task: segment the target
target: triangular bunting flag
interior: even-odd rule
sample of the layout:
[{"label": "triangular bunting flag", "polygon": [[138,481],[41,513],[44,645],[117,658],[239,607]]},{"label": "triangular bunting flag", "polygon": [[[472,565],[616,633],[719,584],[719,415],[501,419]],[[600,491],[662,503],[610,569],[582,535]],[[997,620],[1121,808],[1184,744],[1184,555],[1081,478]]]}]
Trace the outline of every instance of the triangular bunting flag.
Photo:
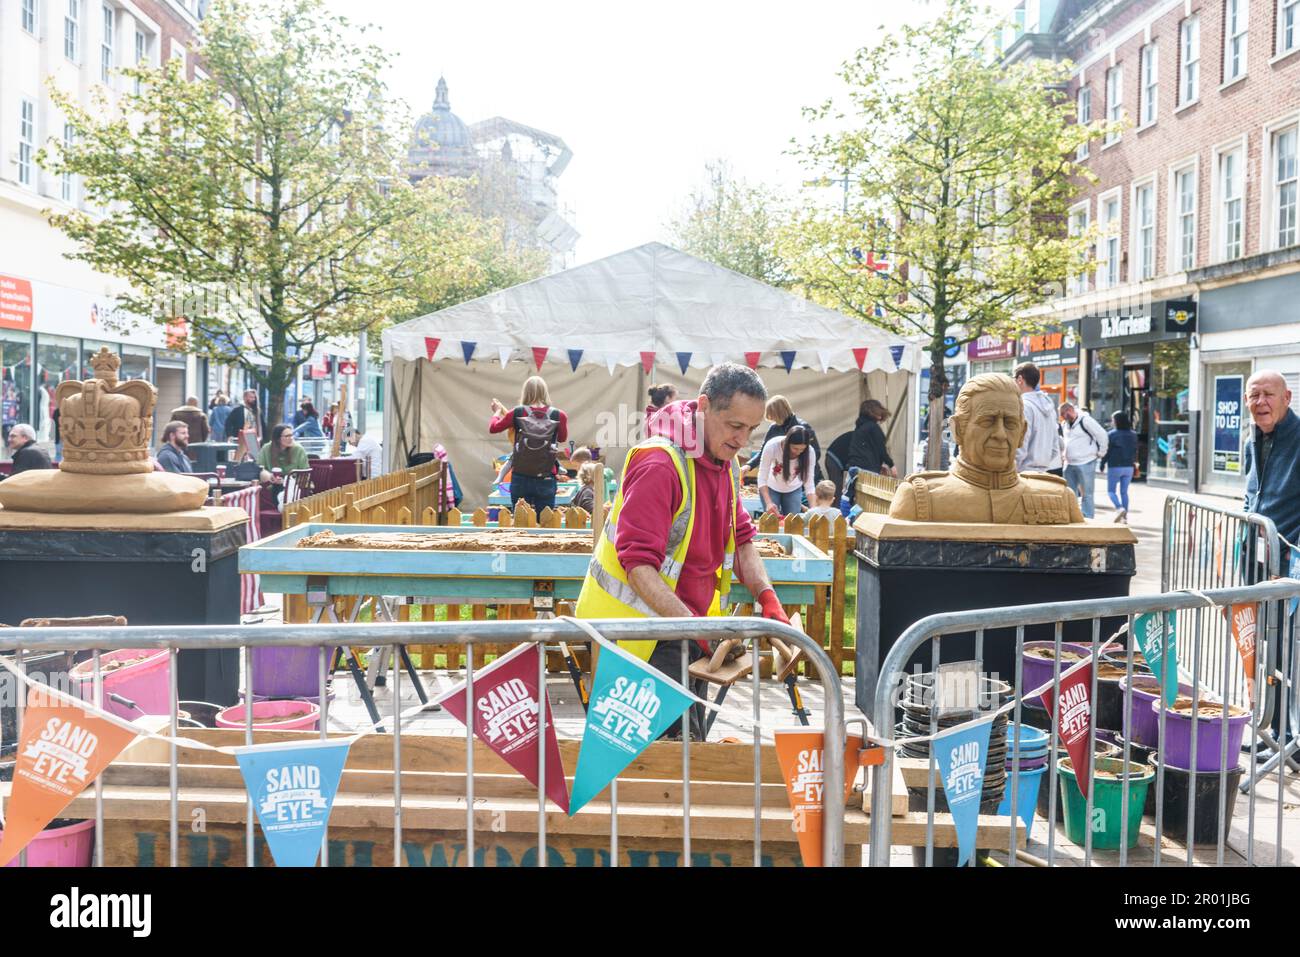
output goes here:
[{"label": "triangular bunting flag", "polygon": [[471,360],[478,343],[469,341],[462,341],[462,350],[465,364],[468,364]]},{"label": "triangular bunting flag", "polygon": [[432,361],[434,358],[440,343],[440,339],[432,337],[425,337],[426,355],[428,360]]},{"label": "triangular bunting flag", "polygon": [[958,837],[958,866],[965,866],[973,857],[992,719],[940,734],[933,740],[932,745],[942,776],[943,789]]},{"label": "triangular bunting flag", "polygon": [[567,351],[569,360],[571,367],[571,371],[575,372],[581,360],[584,350],[578,349],[569,349]]},{"label": "triangular bunting flag", "polygon": [[641,365],[646,375],[648,376],[652,375],[655,358],[655,353],[652,351],[641,351],[640,354]]},{"label": "triangular bunting flag", "polygon": [[1058,699],[1054,701],[1051,687],[1040,696],[1049,714],[1059,713],[1059,735],[1071,759],[1081,793],[1087,798],[1090,789],[1089,732],[1092,721],[1092,708],[1090,694],[1092,667],[1091,663],[1060,679]]},{"label": "triangular bunting flag", "polygon": [[0,835],[0,867],[7,865],[79,794],[80,795],[137,735],[74,705],[66,703],[36,688],[29,687],[21,737],[19,741],[3,831]]},{"label": "triangular bunting flag", "polygon": [[606,354],[605,359],[608,371],[611,376],[614,375],[618,362],[617,356],[614,354]]},{"label": "triangular bunting flag", "polygon": [[896,368],[901,369],[903,364],[903,360],[905,349],[905,345],[894,345],[890,347],[890,352]]},{"label": "triangular bunting flag", "polygon": [[[474,674],[474,700],[471,707],[466,708],[466,683],[461,683],[438,699],[438,703],[464,724],[469,711],[473,711],[474,733],[535,787],[538,779],[539,758],[538,707],[538,645],[529,644],[520,646]],[[569,810],[569,797],[548,695],[547,694],[545,755],[547,796],[564,812]]]},{"label": "triangular bunting flag", "polygon": [[[793,815],[793,829],[797,835],[803,864],[807,867],[821,867],[823,858],[824,780],[824,733],[803,728],[781,729],[774,729],[775,750]],[[844,764],[846,800],[850,794],[858,769],[858,754],[864,744],[861,735],[846,735]]]},{"label": "triangular bunting flag", "polygon": [[756,352],[748,351],[744,353],[746,364],[752,369],[756,369],[761,357],[761,352]]},{"label": "triangular bunting flag", "polygon": [[503,370],[507,366],[512,356],[513,350],[510,346],[503,346],[498,349],[499,360]]},{"label": "triangular bunting flag", "polygon": [[783,365],[788,375],[791,372],[792,366],[796,356],[796,350],[789,350],[780,352]]},{"label": "triangular bunting flag", "polygon": [[548,352],[548,347],[532,347],[532,351],[534,362],[538,371],[540,372]]},{"label": "triangular bunting flag", "polygon": [[1133,629],[1138,645],[1150,670],[1160,683],[1166,705],[1172,705],[1177,697],[1178,682],[1177,675],[1177,652],[1175,615],[1158,612],[1139,615],[1133,619]]},{"label": "triangular bunting flag", "polygon": [[680,370],[683,375],[685,375],[689,367],[692,356],[692,352],[682,352],[678,351],[676,355]]},{"label": "triangular bunting flag", "polygon": [[1255,691],[1257,615],[1257,605],[1249,603],[1233,604],[1230,609],[1232,634],[1243,665],[1243,671],[1246,681],[1249,699],[1253,707],[1256,700]]},{"label": "triangular bunting flag", "polygon": [[861,371],[865,371],[864,365],[869,351],[867,347],[852,348],[853,354],[858,367]]},{"label": "triangular bunting flag", "polygon": [[310,867],[315,865],[351,742],[345,739],[341,741],[260,745],[237,748],[235,755],[273,859],[278,867]]},{"label": "triangular bunting flag", "polygon": [[604,790],[615,777],[695,703],[704,704],[679,684],[611,642],[597,638],[600,649],[570,800],[569,813],[573,815]]},{"label": "triangular bunting flag", "polygon": [[818,351],[817,355],[821,366],[822,372],[824,373],[828,372],[830,367],[831,353],[828,351]]}]

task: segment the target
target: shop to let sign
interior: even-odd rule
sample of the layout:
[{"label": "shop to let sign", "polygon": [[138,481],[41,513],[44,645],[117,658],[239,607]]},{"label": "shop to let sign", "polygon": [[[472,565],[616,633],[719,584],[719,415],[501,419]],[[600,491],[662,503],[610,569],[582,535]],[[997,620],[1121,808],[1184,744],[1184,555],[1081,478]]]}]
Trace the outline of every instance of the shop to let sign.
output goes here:
[{"label": "shop to let sign", "polygon": [[1214,437],[1213,441],[1212,468],[1215,473],[1241,475],[1242,439],[1242,396],[1243,376],[1239,375],[1215,376]]}]

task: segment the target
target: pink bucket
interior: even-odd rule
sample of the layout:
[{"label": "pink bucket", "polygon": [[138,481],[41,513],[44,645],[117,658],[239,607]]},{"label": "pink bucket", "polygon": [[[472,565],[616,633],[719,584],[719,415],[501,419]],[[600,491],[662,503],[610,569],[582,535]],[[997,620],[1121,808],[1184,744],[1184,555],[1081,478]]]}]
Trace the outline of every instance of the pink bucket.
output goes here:
[{"label": "pink bucket", "polygon": [[[320,709],[315,703],[299,699],[277,699],[279,700],[255,701],[252,706],[254,730],[317,730],[319,725]],[[215,719],[217,728],[241,729],[245,727],[245,705],[236,705],[218,712]]]},{"label": "pink bucket", "polygon": [[[101,669],[111,662],[144,658],[131,664],[103,673],[103,706],[106,711],[131,721],[142,714],[165,715],[170,713],[170,663],[168,650],[142,649],[123,649],[116,651],[102,653],[100,657]],[[70,674],[77,693],[83,700],[94,701],[93,675],[95,662],[91,659],[77,665]],[[134,709],[112,700],[109,694],[115,694],[135,704]]]},{"label": "pink bucket", "polygon": [[[93,860],[95,820],[85,820],[61,827],[47,827],[30,842],[26,849],[28,867],[90,867]],[[15,857],[7,866],[19,867],[19,858]]]}]

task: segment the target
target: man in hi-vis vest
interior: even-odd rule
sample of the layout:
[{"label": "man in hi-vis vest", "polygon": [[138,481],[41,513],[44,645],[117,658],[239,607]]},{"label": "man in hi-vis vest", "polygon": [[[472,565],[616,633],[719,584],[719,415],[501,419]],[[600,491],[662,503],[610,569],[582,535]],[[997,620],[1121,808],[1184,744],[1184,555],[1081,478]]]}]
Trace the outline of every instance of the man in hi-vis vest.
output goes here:
[{"label": "man in hi-vis vest", "polygon": [[[789,623],[753,544],[756,530],[740,499],[740,473],[735,456],[747,448],[752,431],[764,421],[766,390],[754,370],[725,362],[710,369],[698,398],[664,405],[647,423],[648,438],[629,450],[620,487],[592,557],[575,612],[583,619],[721,615],[734,572],[756,597],[763,616]],[[683,648],[691,661],[706,654],[696,642],[628,641],[621,646],[677,680],[681,677]],[[692,736],[702,740],[702,708],[691,709]],[[680,736],[680,723],[669,729],[668,736]]]}]

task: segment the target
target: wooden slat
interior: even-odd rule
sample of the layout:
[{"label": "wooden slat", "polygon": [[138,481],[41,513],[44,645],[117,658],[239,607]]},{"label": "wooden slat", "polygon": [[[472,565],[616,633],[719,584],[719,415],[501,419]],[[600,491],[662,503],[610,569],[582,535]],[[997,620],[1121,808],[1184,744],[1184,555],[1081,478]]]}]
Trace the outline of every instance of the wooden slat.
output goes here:
[{"label": "wooden slat", "polygon": [[843,674],[844,648],[844,618],[846,611],[846,565],[849,549],[849,532],[847,520],[841,516],[835,520],[829,552],[832,558],[833,578],[831,592],[830,619],[830,655],[840,673]]}]

